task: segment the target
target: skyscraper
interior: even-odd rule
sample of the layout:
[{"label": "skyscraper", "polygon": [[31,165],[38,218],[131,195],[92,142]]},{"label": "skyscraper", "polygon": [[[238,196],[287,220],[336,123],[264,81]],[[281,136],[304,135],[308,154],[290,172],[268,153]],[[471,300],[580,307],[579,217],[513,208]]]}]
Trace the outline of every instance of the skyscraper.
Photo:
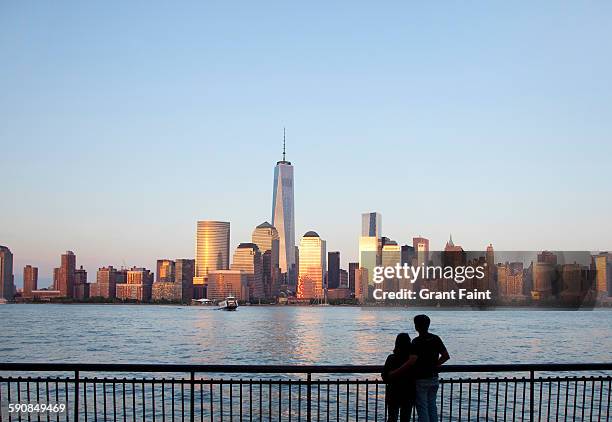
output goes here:
[{"label": "skyscraper", "polygon": [[249,290],[249,297],[252,299],[261,299],[265,297],[262,278],[263,272],[261,254],[257,245],[253,243],[240,243],[233,256],[231,270],[236,270],[243,271],[247,276],[247,282]]},{"label": "skyscraper", "polygon": [[372,284],[372,275],[375,267],[381,264],[382,240],[382,217],[380,213],[376,212],[362,213],[362,224],[361,235],[359,241],[359,267],[367,269],[367,272],[362,273],[362,277],[366,277],[367,284]]},{"label": "skyscraper", "polygon": [[66,253],[61,256],[61,265],[58,274],[58,284],[57,288],[60,292],[60,297],[67,297],[71,298],[74,297],[75,276],[76,264],[76,255],[71,251],[66,251]]},{"label": "skyscraper", "polygon": [[340,252],[328,252],[328,261],[327,284],[327,288],[331,289],[335,289],[340,287]]},{"label": "skyscraper", "polygon": [[285,142],[285,136],[283,136],[283,156],[282,160],[277,162],[274,173],[273,197],[272,208],[272,224],[278,232],[279,238],[279,265],[281,272],[287,274],[287,284],[291,285],[295,285],[295,231],[294,208],[294,176],[293,167],[289,161],[286,161]]},{"label": "skyscraper", "polygon": [[218,221],[198,221],[197,225],[195,267],[195,277],[206,277],[209,271],[229,269],[230,222]]},{"label": "skyscraper", "polygon": [[191,259],[177,259],[175,263],[175,282],[181,284],[182,294],[182,300],[184,303],[188,303],[192,300],[194,296],[193,287],[193,283],[195,267],[195,260]]},{"label": "skyscraper", "polygon": [[92,283],[90,287],[90,297],[100,297],[108,299],[112,299],[116,297],[116,284],[124,282],[124,281],[116,269],[111,266],[107,267],[103,267],[98,269],[96,276],[96,283]]},{"label": "skyscraper", "polygon": [[38,280],[38,268],[30,265],[25,265],[23,273],[23,298],[29,298],[33,297],[32,292],[39,289],[37,284]]},{"label": "skyscraper", "polygon": [[174,283],[175,279],[175,264],[174,260],[164,259],[157,260],[157,264],[156,281],[161,282]]},{"label": "skyscraper", "polygon": [[324,291],[323,278],[326,271],[326,242],[320,238],[318,234],[313,231],[309,231],[302,237],[299,250],[299,259],[300,263],[297,290],[297,297],[301,299],[312,299],[323,298]]},{"label": "skyscraper", "polygon": [[87,281],[87,271],[81,265],[79,269],[75,269],[74,276],[74,280],[73,297],[79,300],[89,299],[90,294],[90,285]]},{"label": "skyscraper", "polygon": [[252,242],[257,245],[262,255],[263,275],[263,283],[266,296],[271,297],[279,296],[279,280],[280,276],[279,259],[279,238],[277,230],[269,222],[264,222],[256,227],[252,234]]},{"label": "skyscraper", "polygon": [[425,238],[419,236],[413,238],[413,247],[417,260],[416,265],[420,265],[425,264],[426,266],[429,262],[429,240]]},{"label": "skyscraper", "polygon": [[349,264],[348,277],[349,289],[354,292],[355,292],[356,278],[356,272],[359,268],[359,263],[353,262]]},{"label": "skyscraper", "polygon": [[151,299],[152,291],[152,287],[154,276],[148,269],[134,267],[127,271],[126,283],[118,283],[116,286],[116,295],[118,299],[125,300],[133,300],[143,302],[149,302]]},{"label": "skyscraper", "polygon": [[[386,238],[383,238],[381,255],[381,265],[385,267],[394,267],[401,262],[401,247],[396,242]],[[402,278],[402,286],[400,287],[399,279],[395,278],[385,278],[382,286],[385,291],[396,291],[400,288],[403,288],[410,289],[410,281]]]},{"label": "skyscraper", "polygon": [[13,256],[9,248],[5,246],[0,246],[0,299],[12,300],[14,296],[14,286],[13,263]]},{"label": "skyscraper", "polygon": [[376,212],[371,212],[367,213],[362,213],[362,230],[361,237],[374,237],[378,238],[382,237],[382,217],[380,213]]}]

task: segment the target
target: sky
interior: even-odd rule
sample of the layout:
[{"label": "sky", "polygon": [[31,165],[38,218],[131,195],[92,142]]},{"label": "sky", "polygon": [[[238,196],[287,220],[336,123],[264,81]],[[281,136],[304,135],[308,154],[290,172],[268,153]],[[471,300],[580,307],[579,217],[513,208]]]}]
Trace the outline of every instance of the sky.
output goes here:
[{"label": "sky", "polygon": [[318,231],[330,250],[341,250],[343,266],[357,257],[361,212],[378,211],[383,215],[383,234],[403,244],[420,234],[431,239],[432,249],[442,248],[450,234],[464,249],[481,250],[491,242],[497,250],[612,250],[612,3],[547,1],[403,2],[321,1],[297,2],[200,1],[188,2],[28,2],[0,1],[0,242],[13,250],[16,285],[21,286],[23,265],[39,266],[39,286],[47,286],[64,250],[73,250],[93,281],[98,266],[143,266],[154,269],[156,259],[194,257],[196,220],[213,219],[231,222],[231,250],[250,237],[254,226],[271,218],[273,167],[281,157],[283,127],[287,128],[287,157],[295,166],[296,238],[309,230]]}]

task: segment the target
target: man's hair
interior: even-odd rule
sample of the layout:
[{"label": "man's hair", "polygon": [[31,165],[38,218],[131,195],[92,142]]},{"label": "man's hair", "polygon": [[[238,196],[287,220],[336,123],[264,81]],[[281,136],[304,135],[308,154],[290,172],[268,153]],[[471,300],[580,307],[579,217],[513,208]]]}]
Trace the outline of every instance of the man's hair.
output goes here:
[{"label": "man's hair", "polygon": [[414,321],[415,329],[420,332],[422,331],[426,331],[429,329],[430,323],[430,318],[426,315],[422,314],[414,317]]}]

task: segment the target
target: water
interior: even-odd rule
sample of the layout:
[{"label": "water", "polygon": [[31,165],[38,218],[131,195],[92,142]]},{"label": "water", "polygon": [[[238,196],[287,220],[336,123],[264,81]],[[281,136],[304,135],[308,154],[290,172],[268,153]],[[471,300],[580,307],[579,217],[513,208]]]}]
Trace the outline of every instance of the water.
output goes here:
[{"label": "water", "polygon": [[224,312],[208,307],[123,305],[9,305],[0,306],[1,335],[0,362],[150,363],[245,364],[382,364],[392,349],[395,336],[399,331],[406,331],[413,335],[412,318],[416,313],[427,312],[432,318],[431,331],[441,336],[449,350],[453,364],[506,363],[572,363],[612,361],[612,310],[582,311],[548,311],[526,310],[468,311],[455,310],[369,309],[353,307],[242,307],[236,312]]}]

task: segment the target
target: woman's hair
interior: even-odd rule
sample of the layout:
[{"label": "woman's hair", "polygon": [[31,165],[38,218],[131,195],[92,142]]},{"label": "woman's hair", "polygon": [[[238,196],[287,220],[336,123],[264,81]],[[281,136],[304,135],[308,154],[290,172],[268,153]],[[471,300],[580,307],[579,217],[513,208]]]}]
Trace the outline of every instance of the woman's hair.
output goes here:
[{"label": "woman's hair", "polygon": [[393,352],[398,355],[408,355],[410,350],[411,340],[409,334],[405,333],[401,333],[397,335],[395,342],[395,347]]}]

